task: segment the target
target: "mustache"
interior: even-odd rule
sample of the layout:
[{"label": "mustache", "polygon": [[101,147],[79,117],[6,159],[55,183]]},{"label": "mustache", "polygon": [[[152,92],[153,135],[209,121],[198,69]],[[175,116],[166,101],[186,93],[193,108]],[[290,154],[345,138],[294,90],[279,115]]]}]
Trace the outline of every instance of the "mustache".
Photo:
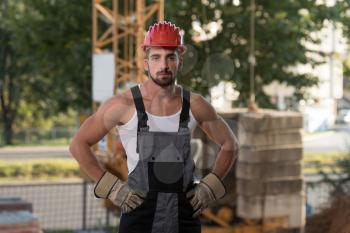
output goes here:
[{"label": "mustache", "polygon": [[173,73],[169,70],[162,70],[156,73],[158,75],[168,74],[172,74]]}]

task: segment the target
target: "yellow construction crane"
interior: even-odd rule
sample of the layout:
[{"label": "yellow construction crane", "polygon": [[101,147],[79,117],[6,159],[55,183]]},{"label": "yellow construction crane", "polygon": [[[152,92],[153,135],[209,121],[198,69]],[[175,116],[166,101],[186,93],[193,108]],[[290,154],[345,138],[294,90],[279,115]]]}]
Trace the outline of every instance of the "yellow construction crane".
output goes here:
[{"label": "yellow construction crane", "polygon": [[130,81],[139,82],[144,81],[143,63],[143,54],[137,45],[141,45],[145,34],[146,25],[153,19],[158,21],[164,19],[164,0],[158,0],[147,6],[145,0],[110,0],[106,1],[100,0],[93,0],[93,53],[97,54],[107,50],[111,51],[114,55],[115,59],[115,93],[117,94],[119,90],[124,90],[126,82]]}]

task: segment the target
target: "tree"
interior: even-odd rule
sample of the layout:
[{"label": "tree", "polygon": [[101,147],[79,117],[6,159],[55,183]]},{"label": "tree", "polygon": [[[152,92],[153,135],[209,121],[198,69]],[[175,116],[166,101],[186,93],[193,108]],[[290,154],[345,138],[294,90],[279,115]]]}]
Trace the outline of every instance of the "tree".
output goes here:
[{"label": "tree", "polygon": [[1,110],[5,141],[6,145],[12,143],[13,126],[15,122],[23,120],[25,114],[18,113],[19,106],[30,106],[33,111],[33,118],[48,118],[67,111],[72,108],[82,111],[90,109],[91,103],[91,22],[91,3],[83,0],[68,1],[50,0],[25,0],[9,1],[1,1],[0,30],[1,43],[0,48],[0,84]]},{"label": "tree", "polygon": [[331,196],[334,198],[348,194],[350,190],[350,155],[347,155],[342,158],[338,160],[332,165],[329,167],[329,171],[325,171],[325,169],[321,168],[319,170],[319,174],[320,174],[322,178],[322,182],[329,185],[331,188],[330,193],[331,191]]},{"label": "tree", "polygon": [[[203,93],[208,93],[208,89],[221,80],[228,80],[233,82],[240,93],[239,99],[237,104],[246,106],[249,98],[249,64],[248,59],[249,55],[250,9],[250,1],[221,1],[211,0],[193,1],[167,1],[166,15],[168,19],[174,22],[185,30],[185,43],[193,46],[198,54],[198,60],[193,70],[182,77],[180,81]],[[319,43],[319,38],[315,38],[312,33],[320,30],[325,20],[338,20],[339,10],[338,6],[329,7],[325,5],[320,5],[315,1],[304,0],[296,1],[276,1],[272,0],[262,1],[257,0],[255,16],[255,56],[256,60],[255,75],[255,90],[258,104],[263,107],[272,107],[269,99],[263,91],[262,87],[276,80],[295,87],[295,99],[306,98],[306,88],[318,84],[317,78],[310,74],[299,74],[291,68],[301,64],[308,64],[315,65],[321,63],[322,59],[317,59],[309,54],[316,54],[321,58],[325,55],[317,51],[311,51],[305,46],[306,42]],[[191,38],[195,33],[190,23],[197,22],[203,27],[211,22],[215,22],[219,27],[218,34],[214,37],[205,41],[194,42]],[[205,61],[213,54],[221,54],[230,58],[232,72],[223,71],[214,58],[212,64]],[[205,79],[205,64],[210,66],[211,73]]]},{"label": "tree", "polygon": [[70,107],[80,110],[90,109],[91,103],[91,28],[91,2],[87,2],[83,0],[68,1],[52,0],[29,0],[23,1],[25,9],[17,26],[22,29],[17,31],[18,35],[18,40],[16,40],[16,46],[22,53],[23,58],[30,62],[31,67],[33,68],[35,77],[31,83],[31,90],[30,100],[39,104],[40,110],[46,112],[47,117],[54,115],[58,112],[65,112]]},{"label": "tree", "polygon": [[6,0],[5,0],[0,3],[0,20],[2,23],[0,26],[0,104],[2,124],[4,131],[4,139],[6,144],[12,144],[13,128],[13,124],[17,116],[17,111],[20,99],[23,97],[23,88],[28,78],[27,74],[30,67],[21,58],[18,52],[14,48],[11,42],[16,39],[14,31],[8,26],[15,17],[13,5]]},{"label": "tree", "polygon": [[346,38],[350,39],[350,11],[349,13],[350,6],[350,2],[349,0],[345,0],[341,1],[338,0],[337,5],[339,9],[340,13],[339,15],[340,21],[342,24],[343,34],[344,34]]},{"label": "tree", "polygon": [[[348,0],[346,1],[342,1],[338,2],[338,5],[341,13],[339,17],[340,17],[340,21],[342,24],[343,34],[349,41],[350,37],[350,16],[349,12],[350,6],[350,1]],[[344,86],[345,90],[350,90],[350,59],[348,56],[347,59],[344,61],[343,66],[344,83],[345,85]],[[347,54],[349,54],[349,50],[348,49]]]}]

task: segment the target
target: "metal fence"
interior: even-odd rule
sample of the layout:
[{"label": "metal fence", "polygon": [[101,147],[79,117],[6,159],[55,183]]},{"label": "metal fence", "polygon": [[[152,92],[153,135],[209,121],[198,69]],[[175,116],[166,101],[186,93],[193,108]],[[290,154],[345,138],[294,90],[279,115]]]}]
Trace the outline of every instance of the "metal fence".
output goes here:
[{"label": "metal fence", "polygon": [[306,203],[306,212],[307,216],[310,216],[321,211],[323,209],[327,207],[330,203],[331,193],[332,189],[330,185],[323,182],[321,177],[317,174],[309,174],[304,176],[305,191]]},{"label": "metal fence", "polygon": [[[45,232],[80,232],[83,230],[97,230],[94,232],[116,232],[116,227],[119,220],[117,216],[103,207],[103,201],[94,197],[93,192],[94,184],[82,181],[71,183],[41,183],[13,185],[0,185],[0,197],[18,197],[33,204],[33,212],[39,219],[41,225]],[[316,213],[328,204],[329,199],[330,187],[320,181],[319,175],[309,175],[305,177],[305,191],[307,202],[308,215]]]},{"label": "metal fence", "polygon": [[94,197],[93,192],[93,185],[94,184],[82,181],[81,182],[67,183],[48,183],[32,184],[10,185],[0,185],[0,197],[18,197],[33,204],[33,213],[38,217],[41,226],[45,232],[67,232],[62,230],[67,230],[76,232],[78,230],[104,230],[104,232],[111,232],[110,230],[106,231],[106,229],[111,229],[117,225],[118,219],[112,212],[104,208],[103,201]]}]

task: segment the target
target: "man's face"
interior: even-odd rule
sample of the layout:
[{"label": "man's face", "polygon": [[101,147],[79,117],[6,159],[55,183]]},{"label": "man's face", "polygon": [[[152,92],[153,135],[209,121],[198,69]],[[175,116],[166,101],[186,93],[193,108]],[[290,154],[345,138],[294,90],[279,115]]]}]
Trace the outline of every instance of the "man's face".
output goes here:
[{"label": "man's face", "polygon": [[175,49],[171,49],[163,47],[150,47],[148,53],[148,55],[144,61],[144,67],[146,71],[148,71],[149,75],[153,82],[162,87],[165,87],[174,84],[177,74],[179,68],[180,60],[179,56]]}]

